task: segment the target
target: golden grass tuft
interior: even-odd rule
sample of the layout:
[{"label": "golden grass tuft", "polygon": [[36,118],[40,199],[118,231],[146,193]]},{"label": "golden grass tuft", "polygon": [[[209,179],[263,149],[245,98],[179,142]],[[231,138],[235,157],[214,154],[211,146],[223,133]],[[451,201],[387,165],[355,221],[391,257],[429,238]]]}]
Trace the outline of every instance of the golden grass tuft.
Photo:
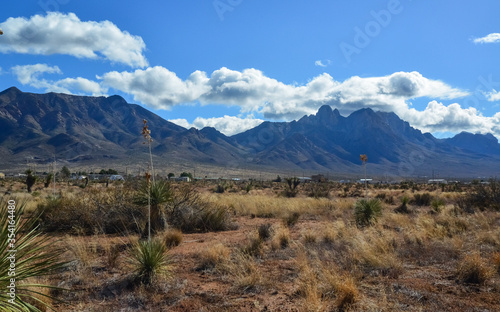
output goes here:
[{"label": "golden grass tuft", "polygon": [[287,248],[290,244],[291,241],[290,232],[288,228],[280,226],[274,232],[274,234],[271,241],[271,248],[274,250]]},{"label": "golden grass tuft", "polygon": [[171,229],[166,231],[164,235],[164,239],[165,243],[168,248],[172,248],[178,246],[182,243],[183,237],[182,233],[180,230],[176,229]]},{"label": "golden grass tuft", "polygon": [[222,271],[226,270],[227,266],[231,260],[231,250],[226,246],[221,243],[219,243],[208,247],[198,255],[200,262],[198,266],[198,270],[213,270]]},{"label": "golden grass tuft", "polygon": [[484,284],[491,278],[493,274],[493,270],[486,262],[477,251],[467,255],[466,255],[458,265],[456,272],[459,280],[464,283],[479,284]]}]

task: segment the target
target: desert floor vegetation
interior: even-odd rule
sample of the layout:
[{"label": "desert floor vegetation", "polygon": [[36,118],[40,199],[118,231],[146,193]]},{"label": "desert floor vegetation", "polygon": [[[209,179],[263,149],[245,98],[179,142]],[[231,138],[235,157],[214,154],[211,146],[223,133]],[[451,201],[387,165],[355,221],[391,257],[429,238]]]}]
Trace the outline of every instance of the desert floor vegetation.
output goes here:
[{"label": "desert floor vegetation", "polygon": [[[85,188],[58,182],[54,198],[53,190],[34,187],[30,195],[20,182],[6,183],[0,190],[2,200],[13,198],[26,201],[25,208],[28,214],[41,214],[37,227],[51,243],[44,248],[58,251],[64,266],[55,268],[49,276],[30,276],[26,283],[46,283],[60,288],[40,288],[40,299],[60,311],[496,311],[500,310],[500,213],[497,202],[497,190],[480,185],[454,187],[412,184],[369,186],[366,199],[364,185],[329,183],[318,186],[298,184],[293,197],[282,195],[290,186],[285,182],[243,183],[228,183],[225,192],[216,192],[217,182],[200,181],[193,183],[168,183],[170,196],[156,206],[162,225],[149,241],[143,236],[147,221],[145,208],[136,198],[141,194],[140,183],[90,184]],[[36,303],[41,311],[45,305]]]}]

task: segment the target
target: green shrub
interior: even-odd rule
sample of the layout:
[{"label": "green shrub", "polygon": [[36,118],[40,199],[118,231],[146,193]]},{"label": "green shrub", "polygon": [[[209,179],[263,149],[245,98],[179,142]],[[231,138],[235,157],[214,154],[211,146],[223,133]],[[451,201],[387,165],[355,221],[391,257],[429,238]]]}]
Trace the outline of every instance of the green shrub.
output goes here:
[{"label": "green shrub", "polygon": [[402,202],[400,206],[397,208],[395,210],[396,213],[410,213],[410,210],[408,208],[409,198],[407,196],[403,196],[402,200],[400,201]]},{"label": "green shrub", "polygon": [[496,180],[491,180],[487,183],[477,183],[470,188],[462,197],[458,199],[457,206],[465,212],[472,213],[477,210],[483,211],[488,210],[500,211],[500,182]]},{"label": "green shrub", "polygon": [[167,253],[167,248],[164,242],[158,239],[154,239],[149,241],[147,240],[139,241],[131,250],[130,255],[131,263],[134,269],[134,273],[136,274],[137,281],[146,285],[152,285],[156,278],[163,275],[167,275],[171,272],[169,255]]},{"label": "green shrub", "polygon": [[361,199],[356,202],[355,207],[355,218],[356,224],[360,227],[367,226],[372,224],[376,222],[377,218],[381,215],[381,210],[382,206],[381,202],[377,199],[372,199],[368,200],[364,199]]},{"label": "green shrub", "polygon": [[435,213],[439,213],[445,205],[445,201],[443,199],[439,198],[434,198],[436,199],[432,200],[431,205],[432,211]]}]

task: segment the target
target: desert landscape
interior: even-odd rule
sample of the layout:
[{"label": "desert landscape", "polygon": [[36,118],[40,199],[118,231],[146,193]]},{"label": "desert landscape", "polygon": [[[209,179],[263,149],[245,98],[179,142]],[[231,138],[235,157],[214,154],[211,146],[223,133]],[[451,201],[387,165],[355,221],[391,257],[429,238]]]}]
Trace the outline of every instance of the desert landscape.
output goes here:
[{"label": "desert landscape", "polygon": [[[316,182],[300,183],[299,179],[289,178],[278,181],[215,181],[171,182],[158,178],[152,188],[150,202],[162,221],[154,226],[150,242],[147,237],[147,207],[140,204],[144,197],[141,187],[145,182],[143,177],[120,182],[105,183],[91,182],[85,186],[82,181],[60,182],[47,188],[35,184],[32,193],[28,194],[23,180],[1,180],[2,207],[12,198],[19,205],[25,205],[23,218],[35,217],[39,239],[45,241],[46,247],[32,254],[57,255],[57,261],[65,264],[50,271],[50,275],[29,277],[21,283],[47,284],[58,288],[35,287],[34,298],[24,300],[43,311],[49,311],[46,304],[58,311],[428,311],[494,311],[500,308],[500,244],[499,183],[493,180],[487,183],[421,184],[410,182],[365,185],[361,183]],[[34,267],[41,264],[36,258],[32,260]]]}]

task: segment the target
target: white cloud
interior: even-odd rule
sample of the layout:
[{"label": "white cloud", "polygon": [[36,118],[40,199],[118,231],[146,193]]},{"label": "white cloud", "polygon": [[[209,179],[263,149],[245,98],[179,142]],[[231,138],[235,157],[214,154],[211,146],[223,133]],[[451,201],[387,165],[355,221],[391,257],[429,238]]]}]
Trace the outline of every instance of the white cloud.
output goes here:
[{"label": "white cloud", "polygon": [[325,60],[323,63],[323,60],[319,60],[315,61],[315,66],[324,67],[330,66],[331,62],[330,60]]},{"label": "white cloud", "polygon": [[424,111],[418,111],[412,108],[407,110],[407,112],[399,116],[420,130],[431,132],[457,132],[466,131],[476,133],[492,133],[500,137],[500,129],[498,129],[500,118],[500,114],[490,117],[485,117],[473,107],[466,108],[462,108],[457,102],[446,106],[436,101],[431,101]]},{"label": "white cloud", "polygon": [[[97,82],[80,77],[76,78],[67,78],[59,80],[48,80],[39,78],[40,75],[45,74],[62,74],[62,72],[58,66],[50,66],[46,64],[35,64],[33,65],[19,65],[11,68],[12,72],[23,85],[29,85],[36,88],[45,89],[46,92],[54,92],[72,94],[72,93],[79,94],[90,94],[96,96],[104,95],[107,93],[107,89],[103,87]],[[72,90],[77,92],[70,91]]]},{"label": "white cloud", "polygon": [[496,43],[500,42],[500,33],[491,33],[484,37],[478,38],[474,38],[473,41],[475,43]]},{"label": "white cloud", "polygon": [[[255,69],[246,69],[242,71],[234,71],[224,67],[215,71],[209,76],[204,72],[196,71],[184,80],[165,68],[160,66],[128,72],[107,72],[96,82],[81,78],[68,78],[56,81],[47,81],[38,77],[43,73],[60,73],[59,67],[40,64],[12,68],[21,82],[52,91],[65,92],[60,90],[77,90],[95,95],[107,93],[109,87],[133,95],[135,100],[155,109],[168,109],[174,106],[188,103],[215,104],[240,107],[240,112],[246,114],[256,112],[271,120],[283,120],[288,121],[302,117],[303,115],[316,113],[319,107],[326,104],[338,109],[345,115],[359,109],[368,107],[377,110],[395,113],[412,125],[424,131],[437,132],[452,132],[465,131],[486,133],[491,132],[500,137],[499,121],[500,113],[492,117],[485,117],[474,108],[463,108],[457,103],[446,106],[434,100],[429,103],[426,109],[420,111],[409,107],[409,102],[413,99],[425,97],[449,100],[471,95],[468,92],[452,87],[441,81],[426,78],[417,72],[399,72],[386,76],[365,78],[354,76],[342,82],[334,80],[330,75],[325,73],[311,79],[306,85],[290,85],[265,76],[263,72]],[[171,120],[181,126],[201,128],[211,126],[228,135],[244,131],[262,123],[260,119],[226,116],[217,118],[196,118],[192,124],[183,119]],[[497,91],[490,93],[490,101],[500,96]]]},{"label": "white cloud", "polygon": [[500,91],[493,90],[492,92],[486,93],[485,94],[486,97],[488,101],[494,102],[495,101],[500,101]]},{"label": "white cloud", "polygon": [[28,84],[34,87],[39,88],[43,88],[40,83],[40,81],[38,77],[42,74],[47,73],[51,74],[55,73],[58,74],[62,74],[62,73],[58,66],[50,66],[46,64],[36,64],[32,65],[20,65],[12,67],[12,71],[17,77],[18,81],[24,85]]},{"label": "white cloud", "polygon": [[97,22],[93,21],[83,22],[73,13],[48,12],[45,16],[35,15],[28,19],[20,17],[8,19],[0,25],[8,35],[1,37],[0,52],[5,53],[39,54],[44,55],[59,54],[70,55],[80,58],[87,58],[96,59],[103,58],[112,62],[121,63],[134,67],[144,67],[149,64],[143,54],[145,45],[141,37],[132,35],[126,31],[120,30],[116,25],[109,21]]},{"label": "white cloud", "polygon": [[261,124],[265,120],[256,119],[251,116],[247,116],[246,118],[241,118],[233,116],[229,116],[225,115],[224,117],[208,118],[197,117],[191,125],[186,119],[180,119],[168,120],[182,127],[188,128],[195,127],[193,128],[201,129],[205,127],[211,127],[215,128],[219,131],[228,136],[243,132],[247,130],[251,129]]}]

